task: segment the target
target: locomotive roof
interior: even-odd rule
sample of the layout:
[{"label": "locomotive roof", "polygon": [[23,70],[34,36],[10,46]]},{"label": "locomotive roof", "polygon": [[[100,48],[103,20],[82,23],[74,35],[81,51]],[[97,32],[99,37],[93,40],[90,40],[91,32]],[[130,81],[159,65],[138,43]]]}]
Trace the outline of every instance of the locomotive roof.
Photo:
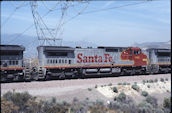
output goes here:
[{"label": "locomotive roof", "polygon": [[0,45],[0,50],[11,51],[24,51],[25,49],[25,47],[21,45]]},{"label": "locomotive roof", "polygon": [[67,46],[38,46],[37,48],[43,47],[45,51],[74,51],[74,48]]},{"label": "locomotive roof", "polygon": [[97,48],[110,49],[127,49],[129,47],[109,47],[111,46],[107,47],[103,46],[98,46]]},{"label": "locomotive roof", "polygon": [[163,48],[149,48],[146,50],[156,50],[158,52],[171,52],[171,49]]}]

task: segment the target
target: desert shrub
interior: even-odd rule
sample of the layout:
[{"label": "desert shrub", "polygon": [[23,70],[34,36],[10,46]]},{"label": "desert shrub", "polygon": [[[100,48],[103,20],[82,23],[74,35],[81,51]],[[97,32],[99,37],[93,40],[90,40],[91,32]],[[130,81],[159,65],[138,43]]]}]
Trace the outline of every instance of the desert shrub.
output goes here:
[{"label": "desert shrub", "polygon": [[166,81],[168,81],[168,78],[165,78]]},{"label": "desert shrub", "polygon": [[147,88],[150,88],[150,85],[147,85]]},{"label": "desert shrub", "polygon": [[149,81],[149,83],[153,83],[154,82],[151,78]]},{"label": "desert shrub", "polygon": [[146,80],[143,80],[142,83],[145,84],[146,82]]},{"label": "desert shrub", "polygon": [[[133,100],[131,103],[127,103],[125,100],[125,102],[115,101],[113,102],[112,102],[108,105],[109,109],[113,110],[113,112],[111,113],[138,113],[138,110],[136,106],[133,102]],[[114,112],[115,111],[117,112]]]},{"label": "desert shrub", "polygon": [[14,93],[10,92],[7,92],[7,93],[3,95],[3,99],[4,98],[7,100],[12,102],[19,107],[19,110],[22,111],[26,108],[29,101],[29,100],[34,99],[28,92],[21,93],[17,93],[13,92]]},{"label": "desert shrub", "polygon": [[151,96],[147,96],[146,98],[146,102],[151,104],[153,107],[157,107],[158,106],[157,99],[156,98]]},{"label": "desert shrub", "polygon": [[112,83],[109,83],[108,86],[112,86]]},{"label": "desert shrub", "polygon": [[113,87],[113,92],[118,93],[118,91],[117,87]]},{"label": "desert shrub", "polygon": [[148,96],[148,92],[144,91],[142,91],[141,95],[145,97]]},{"label": "desert shrub", "polygon": [[139,112],[137,113],[153,113],[154,108],[153,107],[151,104],[145,101],[142,101],[138,106]]},{"label": "desert shrub", "polygon": [[19,107],[13,104],[13,102],[9,101],[5,100],[7,99],[1,98],[1,113],[17,113],[19,108]]},{"label": "desert shrub", "polygon": [[118,83],[118,85],[122,85],[122,83]]},{"label": "desert shrub", "polygon": [[156,110],[155,108],[155,113],[164,113],[164,112],[161,108],[157,108]]},{"label": "desert shrub", "polygon": [[127,85],[130,85],[130,83],[127,83]]},{"label": "desert shrub", "polygon": [[125,83],[124,81],[123,85],[127,85],[126,81]]},{"label": "desert shrub", "polygon": [[140,89],[138,85],[134,84],[133,86],[132,84],[132,88],[138,92],[139,92]]},{"label": "desert shrub", "polygon": [[56,98],[54,97],[52,97],[51,102],[53,104],[57,103],[56,102]]},{"label": "desert shrub", "polygon": [[164,78],[161,78],[160,81],[163,82],[164,82]]},{"label": "desert shrub", "polygon": [[114,99],[115,100],[119,102],[124,102],[126,100],[126,96],[124,92],[122,92],[118,95],[119,96]]},{"label": "desert shrub", "polygon": [[170,99],[166,98],[164,98],[163,105],[163,107],[171,110],[171,103]]},{"label": "desert shrub", "polygon": [[158,79],[154,79],[154,82],[158,82]]},{"label": "desert shrub", "polygon": [[96,88],[99,86],[95,85],[95,89]]},{"label": "desert shrub", "polygon": [[38,103],[40,102],[35,101],[36,99],[36,97],[31,96],[28,92],[24,92],[20,93],[16,92],[8,92],[4,94],[2,98],[3,98],[11,103],[13,103],[17,108],[18,106],[18,113],[23,113],[21,112],[26,113],[36,113],[41,111],[42,104]]},{"label": "desert shrub", "polygon": [[87,98],[86,96],[85,100],[89,100],[88,96]]},{"label": "desert shrub", "polygon": [[104,87],[102,84],[101,87]]},{"label": "desert shrub", "polygon": [[92,91],[92,89],[90,88],[88,88],[88,91]]},{"label": "desert shrub", "polygon": [[149,80],[146,80],[147,83],[149,83]]},{"label": "desert shrub", "polygon": [[100,105],[93,105],[95,106],[91,106],[89,109],[89,112],[92,113],[107,113],[108,109],[107,107]]}]

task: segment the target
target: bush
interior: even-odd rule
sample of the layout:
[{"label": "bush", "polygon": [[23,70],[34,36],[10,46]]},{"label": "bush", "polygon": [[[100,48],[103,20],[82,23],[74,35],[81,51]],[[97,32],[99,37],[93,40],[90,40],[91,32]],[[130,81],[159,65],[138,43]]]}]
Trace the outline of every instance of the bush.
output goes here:
[{"label": "bush", "polygon": [[95,89],[96,88],[99,86],[95,85]]},{"label": "bush", "polygon": [[146,82],[146,80],[143,80],[142,83],[145,84]]},{"label": "bush", "polygon": [[154,82],[158,82],[158,79],[154,79]]},{"label": "bush", "polygon": [[146,80],[147,83],[149,83],[149,80]]},{"label": "bush", "polygon": [[[18,110],[17,113],[23,113],[21,112],[26,113],[30,113],[28,112],[32,113],[35,113],[35,111],[39,111],[42,105],[34,100],[36,100],[36,97],[31,96],[28,92],[19,93],[17,92],[18,93],[14,92],[8,92],[4,94],[2,98],[3,98],[8,101],[11,105],[15,105],[15,110]],[[13,109],[12,107],[11,110]],[[16,112],[11,112],[14,113]]]},{"label": "bush", "polygon": [[112,86],[112,83],[109,83],[108,86]]},{"label": "bush", "polygon": [[127,85],[126,81],[125,83],[124,81],[123,85]]},{"label": "bush", "polygon": [[7,99],[1,98],[1,112],[4,113],[17,113],[17,112],[19,108],[19,107],[13,104],[13,102],[9,101],[5,100]]},{"label": "bush", "polygon": [[145,102],[147,101],[142,101],[138,106],[139,112],[137,113],[153,113],[153,106],[149,103]]},{"label": "bush", "polygon": [[133,86],[132,84],[132,88],[138,92],[139,92],[140,89],[138,85],[134,84]]},{"label": "bush", "polygon": [[170,99],[166,98],[165,98],[163,102],[163,107],[171,110],[171,103]]},{"label": "bush", "polygon": [[130,85],[130,83],[127,83],[127,85]]},{"label": "bush", "polygon": [[164,82],[164,78],[161,78],[160,81],[163,82]]},{"label": "bush", "polygon": [[164,112],[161,108],[157,108],[156,110],[155,108],[155,113],[164,113]]},{"label": "bush", "polygon": [[158,106],[157,99],[151,96],[147,96],[146,101],[146,102],[150,103],[153,107],[157,107]]},{"label": "bush", "polygon": [[118,93],[118,89],[115,87],[113,87],[113,92]]},{"label": "bush", "polygon": [[153,83],[153,82],[152,78],[150,81],[149,79],[149,83]]},{"label": "bush", "polygon": [[122,85],[122,83],[118,83],[118,85]]},{"label": "bush", "polygon": [[137,85],[137,82],[134,82],[135,85]]},{"label": "bush", "polygon": [[165,78],[166,81],[168,81],[168,78]]},{"label": "bush", "polygon": [[92,89],[90,88],[88,88],[88,91],[92,91]]},{"label": "bush", "polygon": [[148,96],[148,92],[144,91],[142,91],[141,95],[145,97]]},{"label": "bush", "polygon": [[117,97],[113,100],[117,100],[119,102],[124,102],[126,100],[126,96],[124,92],[122,92],[117,96],[119,97]]},{"label": "bush", "polygon": [[148,88],[150,88],[150,85],[147,85]]}]

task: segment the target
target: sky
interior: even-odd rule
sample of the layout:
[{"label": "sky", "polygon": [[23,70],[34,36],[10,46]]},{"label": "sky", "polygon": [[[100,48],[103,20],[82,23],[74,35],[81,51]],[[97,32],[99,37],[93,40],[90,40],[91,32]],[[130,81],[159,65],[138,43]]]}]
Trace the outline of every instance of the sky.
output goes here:
[{"label": "sky", "polygon": [[[82,3],[76,2],[68,2],[69,7],[66,11],[63,20],[66,23],[61,27],[60,31],[63,31],[61,36],[58,38],[62,38],[65,41],[86,41],[94,43],[99,46],[130,46],[135,43],[154,42],[166,42],[171,40],[171,25],[170,17],[171,19],[170,4],[170,0],[154,0],[150,1],[136,0],[121,1],[115,0],[113,1],[91,1]],[[23,35],[33,36],[37,38],[36,30],[34,24],[34,20],[32,15],[32,11],[30,6],[30,2],[28,1],[23,2],[23,1],[18,2],[14,1],[2,1],[1,4],[1,34],[19,34],[23,32]],[[38,2],[38,11],[41,16],[46,24],[50,28],[57,28],[58,23],[60,22],[61,12],[60,7],[65,3],[59,2],[45,1],[47,2]],[[50,9],[54,9],[49,14],[43,17]],[[33,26],[25,32],[24,32],[29,26]],[[22,38],[21,36],[17,38]],[[46,36],[49,37],[49,35]]]}]

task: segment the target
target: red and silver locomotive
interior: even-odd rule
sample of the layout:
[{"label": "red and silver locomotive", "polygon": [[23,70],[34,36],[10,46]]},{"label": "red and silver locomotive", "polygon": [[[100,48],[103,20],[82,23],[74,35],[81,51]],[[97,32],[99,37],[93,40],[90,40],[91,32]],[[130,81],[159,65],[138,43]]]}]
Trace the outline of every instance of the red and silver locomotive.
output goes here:
[{"label": "red and silver locomotive", "polygon": [[[39,64],[41,68],[39,69],[42,74],[37,78],[40,79],[44,79],[57,78],[62,79],[70,77],[74,78],[76,77],[97,76],[97,77],[106,76],[128,75],[139,74],[158,73],[163,71],[166,72],[170,72],[171,60],[170,55],[171,57],[171,51],[168,49],[147,49],[143,51],[139,48],[137,47],[112,47],[84,48],[79,47],[75,48],[63,46],[40,46],[36,49],[38,49],[38,54]],[[162,60],[162,59],[166,59],[167,60]],[[153,60],[158,59],[155,61]]]}]

